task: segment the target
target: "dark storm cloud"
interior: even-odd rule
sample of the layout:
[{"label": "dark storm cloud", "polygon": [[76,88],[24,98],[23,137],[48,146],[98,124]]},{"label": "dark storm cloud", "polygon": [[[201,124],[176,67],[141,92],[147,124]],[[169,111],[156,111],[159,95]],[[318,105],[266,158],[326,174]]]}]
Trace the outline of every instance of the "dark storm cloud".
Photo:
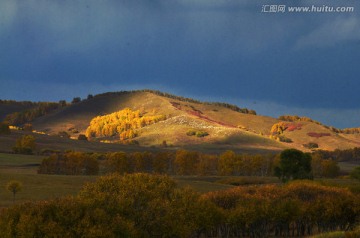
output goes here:
[{"label": "dark storm cloud", "polygon": [[194,97],[227,98],[278,104],[291,108],[357,109],[360,96],[357,91],[360,85],[358,78],[360,70],[357,65],[359,61],[360,23],[357,11],[360,7],[358,1],[303,1],[281,0],[269,3],[301,6],[325,4],[355,6],[355,13],[269,14],[261,13],[261,6],[270,2],[259,0],[204,0],[150,1],[146,0],[110,1],[81,0],[69,1],[54,1],[36,0],[24,1],[2,0],[0,4],[0,98],[40,100],[56,100],[105,91],[150,87]]}]

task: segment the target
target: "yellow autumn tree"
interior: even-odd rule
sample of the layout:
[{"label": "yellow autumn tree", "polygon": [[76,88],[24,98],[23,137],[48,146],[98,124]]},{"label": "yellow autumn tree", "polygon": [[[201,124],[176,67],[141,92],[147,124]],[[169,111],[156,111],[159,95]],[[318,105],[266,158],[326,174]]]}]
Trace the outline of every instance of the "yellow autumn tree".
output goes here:
[{"label": "yellow autumn tree", "polygon": [[86,131],[86,135],[88,138],[97,137],[111,137],[119,134],[120,140],[132,139],[137,136],[136,130],[143,127],[147,126],[166,119],[166,117],[162,115],[142,115],[139,110],[134,111],[128,107],[124,109],[107,115],[102,116],[98,116],[92,119],[89,126]]}]

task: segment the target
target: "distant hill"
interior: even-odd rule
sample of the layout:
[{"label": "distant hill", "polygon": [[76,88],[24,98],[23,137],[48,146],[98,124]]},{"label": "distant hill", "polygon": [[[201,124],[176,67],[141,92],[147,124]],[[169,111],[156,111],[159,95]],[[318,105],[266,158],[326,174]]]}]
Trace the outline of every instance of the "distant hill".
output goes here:
[{"label": "distant hill", "polygon": [[[125,137],[122,142],[133,140],[137,142],[140,146],[153,147],[167,146],[171,148],[184,148],[211,151],[234,149],[252,153],[256,151],[266,152],[279,151],[285,148],[297,148],[307,152],[313,149],[319,149],[330,150],[351,148],[360,146],[360,134],[345,134],[311,120],[284,120],[258,115],[252,110],[225,103],[214,103],[204,102],[151,90],[139,90],[100,94],[62,108],[55,110],[47,115],[36,118],[32,123],[35,130],[44,132],[49,135],[68,134],[74,138],[81,134],[85,134],[87,129],[94,118],[102,119],[102,116],[109,115],[127,108],[131,111],[138,111],[139,116],[137,123],[141,123],[141,116],[162,116],[160,120],[153,123],[145,123],[141,126],[134,126],[134,120],[123,127],[127,130],[132,122],[134,131],[131,132],[131,138]],[[104,134],[99,133],[91,140],[120,143],[120,133],[116,133]],[[111,123],[107,120],[106,124]]]}]

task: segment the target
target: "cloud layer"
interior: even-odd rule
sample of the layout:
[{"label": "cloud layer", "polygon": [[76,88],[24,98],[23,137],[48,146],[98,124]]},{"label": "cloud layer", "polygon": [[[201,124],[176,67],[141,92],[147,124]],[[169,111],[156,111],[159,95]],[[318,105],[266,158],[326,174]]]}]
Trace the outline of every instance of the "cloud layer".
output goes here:
[{"label": "cloud layer", "polygon": [[[359,61],[360,17],[356,10],[360,8],[359,1],[321,0],[281,0],[274,2],[263,0],[201,0],[197,1],[183,0],[170,1],[164,0],[120,0],[57,1],[35,0],[2,0],[0,4],[0,71],[0,98],[11,98],[21,100],[56,100],[94,92],[100,88],[105,91],[110,91],[140,87],[155,87],[195,97],[228,97],[254,101],[272,102],[292,108],[335,110],[335,109],[358,110],[360,98],[358,91],[360,70],[357,65]],[[261,13],[262,5],[279,3],[288,6],[308,6],[315,5],[354,6],[355,13]]]}]

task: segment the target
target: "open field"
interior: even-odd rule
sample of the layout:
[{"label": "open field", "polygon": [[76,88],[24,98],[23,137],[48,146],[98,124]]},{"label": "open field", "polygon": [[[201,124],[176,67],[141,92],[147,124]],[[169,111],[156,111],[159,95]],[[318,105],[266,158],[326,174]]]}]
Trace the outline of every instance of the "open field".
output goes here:
[{"label": "open field", "polygon": [[[16,203],[32,200],[45,200],[70,195],[75,195],[82,188],[85,183],[95,181],[98,176],[80,176],[58,175],[51,175],[37,174],[38,165],[40,164],[44,156],[10,154],[9,154],[0,153],[0,207],[8,206],[13,204],[11,193],[5,189],[7,183],[12,180],[20,181],[23,185],[22,189],[16,196]],[[226,189],[232,187],[231,185],[216,183],[215,182],[218,178],[202,177],[173,177],[181,187],[185,187],[189,186],[202,193],[217,190]]]},{"label": "open field", "polygon": [[22,202],[30,200],[44,200],[63,196],[76,194],[86,182],[90,182],[95,181],[96,177],[92,176],[73,176],[51,175],[43,175],[37,174],[38,165],[44,157],[42,156],[23,155],[5,154],[0,154],[0,207],[8,206],[12,204],[12,194],[4,188],[7,183],[12,180],[20,181],[23,185],[22,189],[16,196],[16,202]]},{"label": "open field", "polygon": [[[44,156],[30,155],[8,154],[0,153],[0,207],[12,205],[12,194],[4,188],[10,180],[17,180],[23,183],[23,189],[16,196],[16,202],[23,202],[29,200],[43,200],[60,197],[68,195],[75,195],[82,188],[85,183],[95,181],[98,176],[80,176],[58,175],[49,175],[37,174],[38,165],[40,164]],[[189,186],[201,193],[204,193],[212,191],[228,189],[236,185],[244,186],[252,184],[276,184],[280,181],[275,177],[255,177],[213,176],[174,176],[173,178],[177,181],[180,187],[185,187]],[[360,185],[359,181],[348,179],[317,179],[319,183],[332,186],[346,187],[355,192],[360,192]],[[349,170],[357,165],[342,162],[341,167]]]}]

